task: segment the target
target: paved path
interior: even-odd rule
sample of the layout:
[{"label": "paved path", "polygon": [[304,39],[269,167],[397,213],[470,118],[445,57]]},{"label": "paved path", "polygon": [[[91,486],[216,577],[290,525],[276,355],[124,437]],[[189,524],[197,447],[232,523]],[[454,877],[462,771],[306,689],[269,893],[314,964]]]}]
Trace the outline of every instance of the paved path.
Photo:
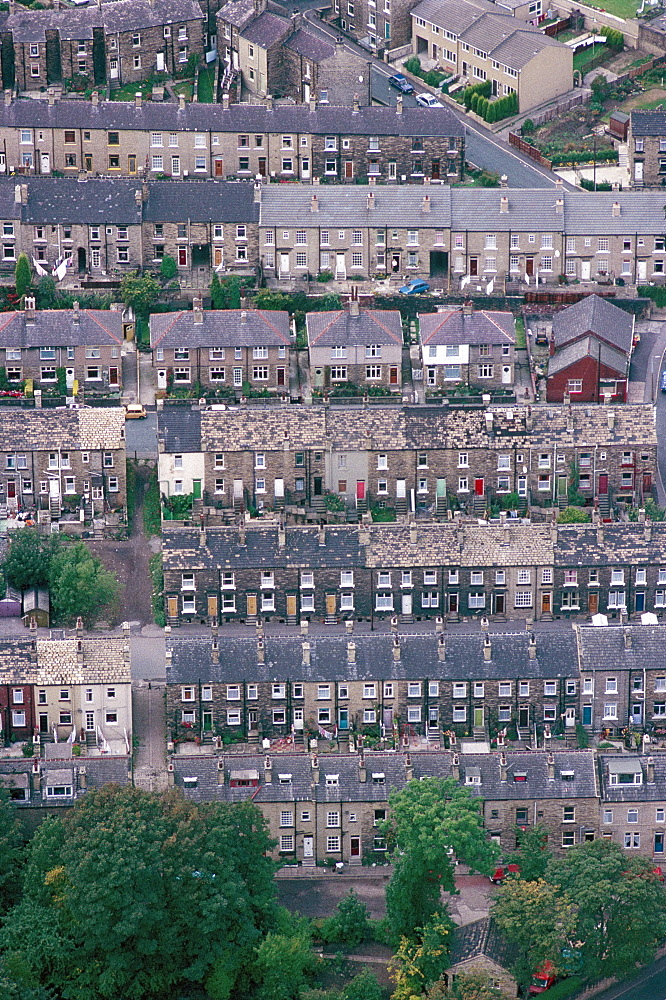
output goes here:
[{"label": "paved path", "polygon": [[161,683],[148,683],[144,681],[134,681],[133,686],[133,732],[136,745],[134,771],[134,786],[147,791],[161,792],[167,789],[165,729],[166,725],[164,692],[166,686]]}]

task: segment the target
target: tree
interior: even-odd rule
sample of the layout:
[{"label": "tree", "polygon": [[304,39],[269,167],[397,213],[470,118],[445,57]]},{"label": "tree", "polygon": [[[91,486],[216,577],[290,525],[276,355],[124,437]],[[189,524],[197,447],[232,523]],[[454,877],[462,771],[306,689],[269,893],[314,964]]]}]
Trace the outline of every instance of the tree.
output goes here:
[{"label": "tree", "polygon": [[44,536],[34,528],[21,528],[11,533],[11,539],[8,552],[3,563],[4,572],[9,584],[17,589],[24,590],[29,588],[47,586],[49,579],[51,560],[58,543],[53,536]]},{"label": "tree", "polygon": [[18,901],[20,867],[24,857],[22,824],[17,814],[16,809],[12,806],[7,793],[4,789],[0,789],[0,914],[4,914],[8,909]]},{"label": "tree", "polygon": [[217,274],[214,273],[210,288],[211,302],[213,309],[239,309],[241,302],[241,286],[240,279],[235,275],[225,279],[220,280]]},{"label": "tree", "polygon": [[411,938],[403,937],[397,950],[389,964],[389,974],[396,986],[391,1000],[411,1000],[416,995],[421,995],[428,986],[437,981],[448,966],[451,938],[455,926],[448,916],[439,914],[434,917]]},{"label": "tree", "polygon": [[73,623],[79,615],[87,622],[99,618],[100,614],[112,604],[118,593],[118,582],[114,575],[105,569],[99,559],[92,554],[84,542],[80,541],[61,547],[52,557],[49,570],[49,581],[51,592],[51,601],[54,618],[58,621]]},{"label": "tree", "polygon": [[526,881],[521,878],[512,878],[499,888],[492,910],[492,916],[509,942],[517,947],[517,957],[512,969],[519,986],[526,990],[535,971],[549,960],[556,969],[563,950],[575,938],[575,911],[568,899],[562,895],[558,887],[542,879],[535,881]]},{"label": "tree", "polygon": [[29,260],[26,254],[22,252],[19,255],[15,268],[15,278],[16,294],[21,299],[31,287],[32,277],[32,272]]},{"label": "tree", "polygon": [[468,974],[458,973],[449,987],[444,979],[438,981],[427,991],[425,1000],[511,1000],[508,996],[497,988],[488,974],[484,972],[473,972]]},{"label": "tree", "polygon": [[261,813],[253,804],[191,803],[174,791],[158,796],[129,787],[107,786],[89,791],[61,820],[47,821],[45,834],[38,830],[31,846],[22,899],[0,932],[0,943],[13,968],[25,968],[31,984],[51,987],[72,1000],[145,1000],[180,995],[180,985],[203,984],[217,973],[217,980],[247,978],[247,967],[264,932],[275,920],[273,864],[266,855],[272,848]]},{"label": "tree", "polygon": [[568,506],[559,512],[557,519],[557,523],[562,524],[585,523],[590,522],[590,515],[585,509],[577,506]]},{"label": "tree", "polygon": [[159,294],[160,289],[159,285],[152,275],[140,276],[137,272],[123,276],[120,289],[121,299],[126,306],[133,308],[136,314],[144,317],[148,315]]},{"label": "tree", "polygon": [[38,283],[36,293],[36,302],[39,309],[48,309],[52,307],[55,301],[57,296],[55,279],[51,275],[47,274],[41,277]]},{"label": "tree", "polygon": [[160,274],[163,279],[167,280],[171,280],[175,278],[177,274],[177,267],[175,259],[168,254],[164,254],[160,264]]},{"label": "tree", "polygon": [[625,974],[637,964],[650,961],[666,930],[666,900],[663,888],[652,871],[652,863],[646,859],[627,856],[618,845],[606,840],[598,840],[570,850],[564,859],[551,861],[546,876],[576,910],[576,940],[583,942],[582,953],[584,971],[590,978]]},{"label": "tree", "polygon": [[359,900],[353,889],[339,902],[335,913],[322,924],[322,936],[326,941],[340,943],[351,948],[356,947],[368,938],[370,933],[369,914],[366,905]]},{"label": "tree", "polygon": [[342,992],[342,1000],[382,1000],[383,996],[383,991],[375,975],[369,969],[365,969],[352,979],[344,988]]},{"label": "tree", "polygon": [[526,881],[534,881],[544,878],[548,865],[552,858],[552,852],[547,848],[548,833],[545,827],[539,824],[533,827],[529,827],[521,833],[520,842],[515,852],[506,858],[506,864],[516,864],[520,870],[520,877]]},{"label": "tree", "polygon": [[301,988],[314,973],[319,962],[312,950],[310,936],[304,927],[294,934],[284,934],[269,932],[257,949],[257,970],[259,981],[257,992],[257,1000],[292,1000],[299,995]]}]

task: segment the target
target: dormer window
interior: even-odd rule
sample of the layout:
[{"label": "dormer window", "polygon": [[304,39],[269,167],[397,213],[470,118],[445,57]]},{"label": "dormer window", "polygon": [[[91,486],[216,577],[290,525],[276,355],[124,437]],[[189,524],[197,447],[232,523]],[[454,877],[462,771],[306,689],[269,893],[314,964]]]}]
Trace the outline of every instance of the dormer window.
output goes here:
[{"label": "dormer window", "polygon": [[339,774],[327,774],[325,777],[326,786],[331,787],[335,787],[339,786]]},{"label": "dormer window", "polygon": [[514,782],[527,782],[527,772],[517,771],[514,774]]},{"label": "dormer window", "polygon": [[279,783],[283,785],[287,785],[291,784],[292,780],[292,773],[286,773],[284,774],[279,774],[278,779]]}]

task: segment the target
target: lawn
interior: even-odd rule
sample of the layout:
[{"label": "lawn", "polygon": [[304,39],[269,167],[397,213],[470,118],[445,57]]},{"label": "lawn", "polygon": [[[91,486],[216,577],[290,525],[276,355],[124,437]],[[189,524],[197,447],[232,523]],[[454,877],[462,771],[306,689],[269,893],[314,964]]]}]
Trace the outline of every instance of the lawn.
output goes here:
[{"label": "lawn", "polygon": [[[589,65],[595,58],[599,56],[605,47],[601,44],[578,50],[573,56],[573,71],[579,70],[583,75],[590,69]],[[617,54],[611,50],[607,50],[606,54],[608,58],[602,61],[609,61]]]},{"label": "lawn", "polygon": [[640,5],[640,0],[610,0],[604,0],[604,2],[595,4],[587,3],[587,6],[599,9],[604,10],[620,18],[634,18]]},{"label": "lawn", "polygon": [[152,95],[152,84],[144,81],[124,85],[115,90],[112,89],[110,94],[111,100],[129,102],[134,100],[137,92],[140,92],[143,98],[146,99]]},{"label": "lawn", "polygon": [[173,88],[174,92],[178,97],[183,96],[187,102],[191,102],[193,95],[193,81],[185,80],[174,84]]},{"label": "lawn", "polygon": [[198,85],[198,101],[201,103],[215,103],[213,91],[215,75],[215,70],[211,67],[202,67],[199,72]]}]

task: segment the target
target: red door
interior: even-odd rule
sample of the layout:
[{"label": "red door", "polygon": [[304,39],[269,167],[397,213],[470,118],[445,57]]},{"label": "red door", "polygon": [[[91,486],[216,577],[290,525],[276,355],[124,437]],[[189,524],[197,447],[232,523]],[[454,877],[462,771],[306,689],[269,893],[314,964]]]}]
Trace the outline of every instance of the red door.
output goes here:
[{"label": "red door", "polygon": [[360,837],[356,837],[352,836],[350,839],[350,858],[357,858],[361,856]]},{"label": "red door", "polygon": [[119,384],[118,367],[109,367],[109,384],[117,386]]},{"label": "red door", "polygon": [[650,492],[652,488],[652,478],[651,473],[643,473],[643,493],[645,494]]},{"label": "red door", "polygon": [[599,495],[608,495],[608,474],[599,474],[599,481],[598,491]]},{"label": "red door", "polygon": [[484,496],[484,478],[474,479],[474,490],[476,495],[480,496]]},{"label": "red door", "polygon": [[534,274],[534,258],[528,257],[526,260],[526,274],[531,278]]},{"label": "red door", "polygon": [[285,367],[278,367],[276,371],[277,379],[277,387],[285,387]]},{"label": "red door", "polygon": [[178,264],[181,266],[187,266],[187,247],[178,247]]},{"label": "red door", "polygon": [[356,500],[364,500],[365,498],[366,485],[365,481],[357,481],[356,486]]},{"label": "red door", "polygon": [[349,180],[353,179],[353,161],[347,159],[344,166],[345,174],[345,179]]},{"label": "red door", "polygon": [[16,485],[14,480],[9,480],[7,483],[7,498],[16,498]]},{"label": "red door", "polygon": [[433,159],[431,173],[432,179],[440,179],[440,159]]},{"label": "red door", "polygon": [[392,366],[389,370],[389,385],[398,385],[398,368]]}]

